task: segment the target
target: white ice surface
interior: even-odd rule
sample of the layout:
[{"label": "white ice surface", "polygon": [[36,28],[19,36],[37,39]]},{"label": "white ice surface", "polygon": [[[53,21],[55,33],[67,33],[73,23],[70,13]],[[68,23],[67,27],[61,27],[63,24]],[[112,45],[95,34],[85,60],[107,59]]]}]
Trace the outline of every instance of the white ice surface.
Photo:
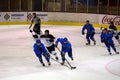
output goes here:
[{"label": "white ice surface", "polygon": [[[81,29],[80,27],[72,26],[71,27],[67,26],[45,26],[47,25],[42,26],[42,31],[46,30],[44,29],[49,29],[51,34],[53,34],[56,38],[61,37],[68,37],[72,44],[73,50],[74,61],[71,61],[66,55],[66,57],[71,64],[72,65],[78,67],[74,70],[71,70],[68,68],[59,64],[52,60],[51,61],[52,64],[49,68],[47,65],[46,61],[44,60],[45,64],[46,62],[46,67],[42,67],[38,60],[39,59],[35,56],[33,51],[32,48],[34,41],[31,34],[30,33],[28,27],[30,26],[26,25],[22,25],[16,26],[18,25],[5,26],[1,26],[0,24],[0,80],[120,80],[120,55],[114,54],[114,51],[112,56],[108,55],[107,51],[104,45],[100,43],[100,41],[99,34],[96,34],[95,39],[96,37],[97,45],[93,47],[93,43],[91,46],[87,46],[85,45],[86,41],[85,36],[81,35]],[[117,46],[117,50],[120,51],[120,47],[117,42],[116,40],[115,43]],[[58,53],[58,54],[60,58],[60,53]]]}]

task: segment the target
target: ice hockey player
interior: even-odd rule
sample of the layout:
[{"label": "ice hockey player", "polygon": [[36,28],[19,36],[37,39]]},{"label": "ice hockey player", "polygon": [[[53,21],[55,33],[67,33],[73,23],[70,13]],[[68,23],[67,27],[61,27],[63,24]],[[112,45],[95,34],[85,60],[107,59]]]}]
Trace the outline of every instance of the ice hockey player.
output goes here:
[{"label": "ice hockey player", "polygon": [[90,38],[94,43],[95,46],[96,44],[96,42],[94,38],[95,32],[95,30],[93,26],[92,27],[92,23],[91,25],[89,20],[87,20],[85,25],[83,26],[82,31],[82,35],[84,35],[86,33],[83,31],[87,30],[86,37],[88,43],[86,43],[86,45],[90,45]]},{"label": "ice hockey player", "polygon": [[113,22],[112,20],[110,23],[109,29],[112,33],[115,38],[118,42],[120,45],[120,41],[118,32],[116,27]]},{"label": "ice hockey player", "polygon": [[47,61],[49,66],[51,65],[50,61],[50,57],[43,43],[41,43],[40,39],[36,39],[36,42],[33,47],[34,49],[34,51],[36,55],[39,59],[39,60],[42,65],[42,66],[46,66],[45,65],[43,61],[42,56],[44,56],[46,60]]},{"label": "ice hockey player", "polygon": [[66,57],[65,59],[65,54],[68,53],[68,55],[71,59],[72,60],[73,60],[72,51],[72,45],[71,44],[66,37],[64,38],[57,38],[56,42],[55,43],[56,48],[57,47],[59,42],[60,42],[62,47],[61,52],[62,61],[61,65],[64,65],[65,61]]},{"label": "ice hockey player", "polygon": [[55,53],[55,48],[54,41],[55,37],[51,34],[49,34],[49,30],[45,30],[45,34],[41,35],[40,38],[43,42],[49,53],[53,54],[55,57],[57,61],[58,59],[56,51]]},{"label": "ice hockey player", "polygon": [[114,43],[112,39],[113,36],[111,32],[107,30],[107,28],[105,28],[104,30],[103,28],[103,32],[102,30],[100,37],[101,37],[101,42],[104,43],[107,48],[108,51],[111,56],[112,52],[111,54],[111,47],[117,55],[118,54],[120,53],[118,51],[117,53],[116,47],[115,49]]},{"label": "ice hockey player", "polygon": [[33,19],[31,20],[31,24],[29,28],[30,30],[30,32],[32,32],[31,28],[33,23],[35,23],[34,28],[33,26],[33,30],[35,34],[36,35],[33,35],[34,38],[38,38],[39,35],[40,37],[41,29],[41,21],[39,17],[38,17],[36,13],[33,13]]}]

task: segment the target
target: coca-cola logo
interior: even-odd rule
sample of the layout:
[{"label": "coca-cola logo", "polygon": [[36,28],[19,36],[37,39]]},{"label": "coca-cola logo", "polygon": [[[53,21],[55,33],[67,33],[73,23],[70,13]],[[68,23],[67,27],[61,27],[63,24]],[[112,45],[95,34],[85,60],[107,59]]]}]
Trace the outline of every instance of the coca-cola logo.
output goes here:
[{"label": "coca-cola logo", "polygon": [[106,17],[105,15],[102,19],[102,23],[105,24],[107,24],[111,22],[112,21],[113,21],[115,25],[120,25],[120,16],[113,16],[115,17],[111,16],[106,15]]}]

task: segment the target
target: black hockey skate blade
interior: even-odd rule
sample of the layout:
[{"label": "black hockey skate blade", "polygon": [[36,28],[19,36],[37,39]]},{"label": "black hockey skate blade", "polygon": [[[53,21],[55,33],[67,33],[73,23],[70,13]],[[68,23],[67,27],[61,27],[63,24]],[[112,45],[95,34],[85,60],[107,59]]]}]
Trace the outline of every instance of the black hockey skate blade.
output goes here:
[{"label": "black hockey skate blade", "polygon": [[73,69],[76,69],[76,67],[71,67],[71,71]]}]

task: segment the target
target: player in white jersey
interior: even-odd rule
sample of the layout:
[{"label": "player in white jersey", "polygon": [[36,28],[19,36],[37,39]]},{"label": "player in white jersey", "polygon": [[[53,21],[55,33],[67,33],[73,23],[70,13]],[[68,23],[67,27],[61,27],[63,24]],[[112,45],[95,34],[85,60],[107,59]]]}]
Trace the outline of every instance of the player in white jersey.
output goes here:
[{"label": "player in white jersey", "polygon": [[116,27],[113,22],[112,20],[110,23],[109,29],[112,33],[115,38],[118,42],[120,44],[119,32],[118,32]]},{"label": "player in white jersey", "polygon": [[31,33],[32,30],[31,29],[33,23],[35,23],[34,28],[33,26],[33,30],[35,34],[34,37],[33,35],[34,39],[36,34],[37,38],[41,33],[41,21],[39,17],[38,17],[36,13],[33,13],[33,19],[31,20],[31,24],[29,28]]},{"label": "player in white jersey", "polygon": [[55,53],[55,48],[54,41],[55,37],[53,35],[49,34],[49,30],[45,30],[45,34],[41,35],[40,37],[46,47],[49,52],[50,53],[54,55],[56,59],[57,61],[58,59],[56,51]]}]

